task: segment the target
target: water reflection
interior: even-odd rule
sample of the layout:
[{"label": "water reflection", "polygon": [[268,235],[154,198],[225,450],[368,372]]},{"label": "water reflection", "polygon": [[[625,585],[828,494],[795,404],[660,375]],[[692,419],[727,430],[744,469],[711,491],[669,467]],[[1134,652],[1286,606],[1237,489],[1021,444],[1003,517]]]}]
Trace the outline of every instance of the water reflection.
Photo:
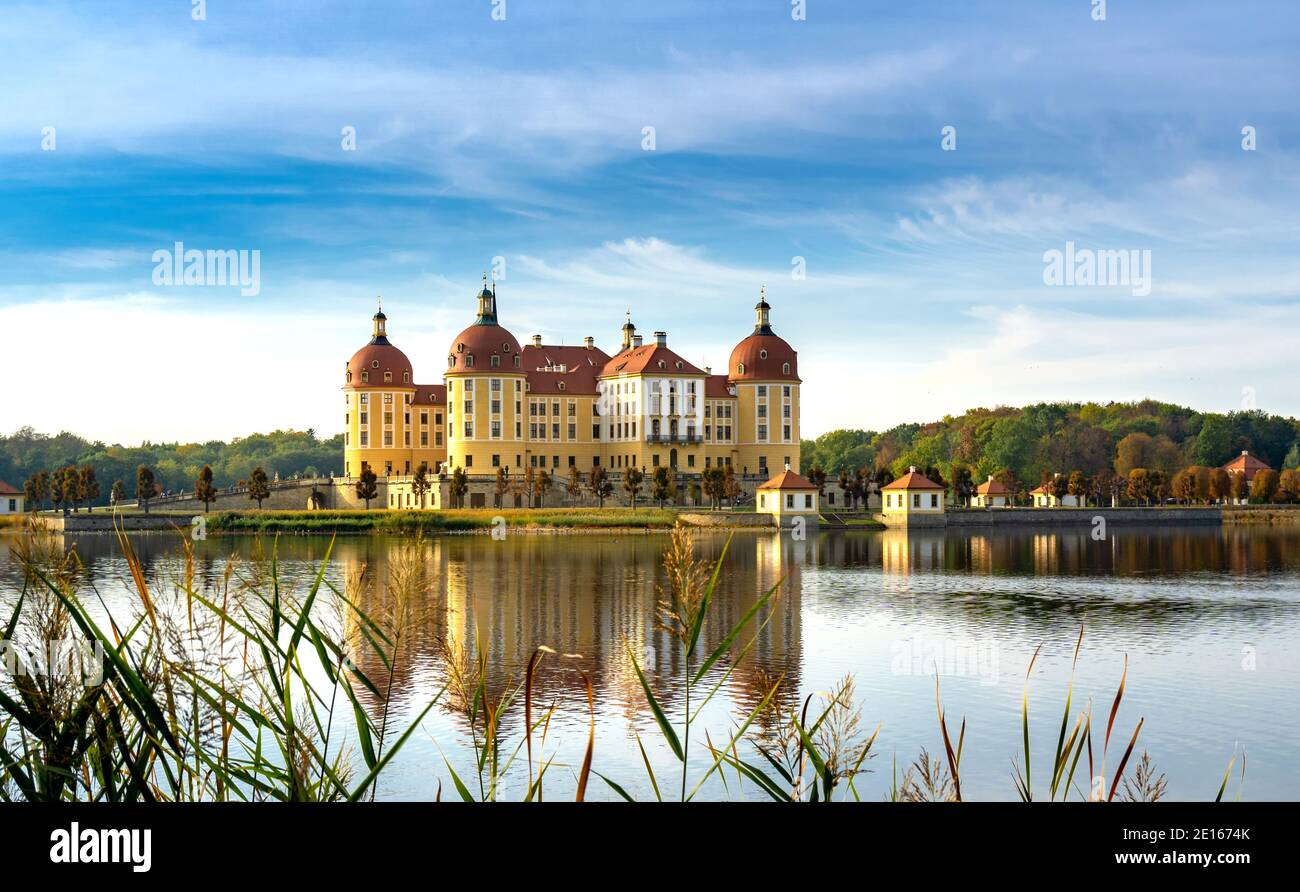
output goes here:
[{"label": "water reflection", "polygon": [[[771,533],[742,533],[733,538],[704,635],[706,653],[774,585],[781,596],[763,615],[756,641],[704,714],[703,723],[719,736],[757,704],[777,677],[785,677],[781,706],[788,710],[850,670],[890,746],[906,762],[923,743],[933,749],[933,679],[898,670],[898,649],[917,637],[987,641],[1011,684],[949,687],[973,727],[972,760],[986,744],[989,769],[972,766],[971,790],[1006,798],[1005,763],[1015,746],[1018,685],[1026,655],[1040,641],[1050,642],[1041,672],[1051,684],[1064,681],[1070,642],[1085,623],[1099,690],[1111,692],[1125,654],[1137,662],[1135,695],[1150,699],[1151,735],[1164,768],[1200,777],[1238,740],[1254,740],[1252,770],[1268,779],[1255,798],[1300,794],[1300,784],[1286,769],[1300,725],[1293,682],[1300,629],[1300,528],[1112,528],[1106,541],[1094,541],[1089,530],[823,532],[804,542]],[[484,536],[451,536],[412,543],[377,536],[338,539],[326,577],[375,617],[407,616],[391,674],[364,644],[355,621],[346,630],[361,668],[383,688],[391,687],[396,710],[409,716],[447,683],[449,653],[487,651],[488,688],[495,695],[520,679],[533,650],[542,643],[559,651],[538,680],[537,701],[556,704],[555,732],[571,731],[560,752],[581,744],[587,720],[583,671],[591,677],[597,700],[599,765],[635,786],[642,771],[635,735],[642,735],[655,763],[672,758],[652,744],[655,732],[627,650],[640,661],[666,711],[680,713],[683,669],[681,647],[653,623],[657,587],[665,582],[660,559],[668,538],[660,535],[516,535],[500,542]],[[276,542],[233,536],[195,543],[195,575],[202,585],[217,586],[235,556],[243,573],[265,565],[274,550],[285,587],[300,591],[309,586],[329,543],[321,537],[285,537]],[[435,753],[455,753],[468,733],[462,718],[444,711],[404,758],[403,782],[387,795],[430,799]],[[87,576],[109,603],[126,600],[128,570],[111,535],[65,536],[87,567]],[[131,537],[151,586],[166,591],[180,567],[178,537],[154,534]],[[0,537],[0,597],[9,598],[21,581],[5,537]],[[696,555],[714,561],[727,541],[724,534],[701,533]],[[403,584],[402,549],[415,547],[422,576],[417,585]],[[1236,666],[1243,644],[1260,650],[1262,668],[1246,676]],[[1206,720],[1215,723],[1215,740],[1203,741]],[[381,703],[371,696],[365,703],[377,716]]]}]

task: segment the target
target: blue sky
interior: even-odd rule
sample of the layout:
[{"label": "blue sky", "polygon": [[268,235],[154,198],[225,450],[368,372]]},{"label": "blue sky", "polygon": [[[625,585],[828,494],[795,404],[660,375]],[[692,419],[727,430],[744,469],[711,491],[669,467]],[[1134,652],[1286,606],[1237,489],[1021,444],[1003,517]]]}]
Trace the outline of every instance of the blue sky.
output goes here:
[{"label": "blue sky", "polygon": [[[376,294],[383,294],[392,334],[425,380],[438,380],[450,338],[470,320],[481,271],[505,257],[499,296],[504,323],[518,336],[613,345],[626,307],[643,330],[665,329],[680,353],[721,370],[732,345],[749,331],[759,284],[767,283],[775,328],[800,350],[805,433],[933,419],[973,407],[1057,399],[1159,398],[1219,411],[1242,407],[1244,392],[1262,409],[1300,415],[1295,340],[1298,324],[1300,13],[1292,2],[1108,2],[1105,21],[1092,20],[1092,0],[897,3],[808,0],[806,21],[793,21],[788,1],[632,3],[507,1],[505,21],[492,20],[493,0],[428,3],[207,2],[205,20],[194,21],[189,0],[161,2],[5,4],[0,22],[0,316],[0,430],[26,424],[120,441],[220,438],[283,426],[338,431],[342,362],[367,339]],[[191,248],[260,250],[260,291],[154,285],[152,253],[179,240]],[[1089,249],[1151,251],[1152,289],[1045,286],[1043,254],[1070,241]],[[956,127],[956,150],[941,149],[943,127]],[[1255,127],[1256,150],[1242,150],[1242,127]],[[356,151],[342,150],[342,128],[355,127]],[[655,127],[655,150],[643,149],[643,127]],[[805,258],[806,278],[791,276],[795,257]]]}]

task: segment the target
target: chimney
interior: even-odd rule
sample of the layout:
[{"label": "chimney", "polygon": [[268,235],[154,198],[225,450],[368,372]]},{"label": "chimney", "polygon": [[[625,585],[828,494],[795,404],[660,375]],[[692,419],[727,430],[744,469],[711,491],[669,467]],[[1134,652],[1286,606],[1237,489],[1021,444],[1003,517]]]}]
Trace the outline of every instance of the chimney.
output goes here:
[{"label": "chimney", "polygon": [[542,345],[542,338],[540,334],[533,334],[532,340],[533,346],[540,348]]},{"label": "chimney", "polygon": [[909,467],[909,473],[916,473],[916,466],[912,465],[910,466]]},{"label": "chimney", "polygon": [[989,483],[993,482],[994,478],[993,474],[989,474],[987,479]]},{"label": "chimney", "polygon": [[593,349],[594,345],[594,339],[591,335],[584,338],[584,345],[586,349]]},{"label": "chimney", "polygon": [[667,344],[667,336],[665,331],[657,331],[653,333],[657,347],[666,348]]},{"label": "chimney", "polygon": [[638,348],[642,346],[643,342],[643,336],[637,334],[632,336],[632,344],[633,348]]},{"label": "chimney", "polygon": [[785,471],[789,471],[791,470],[789,462],[784,463],[784,469]]},{"label": "chimney", "polygon": [[707,374],[712,375],[711,366],[705,366],[704,369],[706,373]]}]

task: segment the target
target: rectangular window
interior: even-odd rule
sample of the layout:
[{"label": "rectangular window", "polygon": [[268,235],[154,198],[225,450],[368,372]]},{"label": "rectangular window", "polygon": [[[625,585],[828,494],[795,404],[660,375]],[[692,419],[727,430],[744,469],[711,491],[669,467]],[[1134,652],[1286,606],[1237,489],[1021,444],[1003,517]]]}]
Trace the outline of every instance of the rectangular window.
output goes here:
[{"label": "rectangular window", "polygon": [[786,494],[786,509],[794,509],[794,494]]},{"label": "rectangular window", "polygon": [[360,412],[360,424],[364,425],[368,424],[368,412]]},{"label": "rectangular window", "polygon": [[420,435],[420,444],[423,448],[428,446],[428,435],[427,431],[422,431]]},{"label": "rectangular window", "polygon": [[930,508],[938,508],[938,498],[939,498],[937,494],[932,494],[930,497]]},{"label": "rectangular window", "polygon": [[912,506],[916,508],[920,507],[920,494],[913,494],[913,499]]},{"label": "rectangular window", "polygon": [[806,494],[804,497],[804,509],[812,509],[813,505],[813,498],[811,494]]},{"label": "rectangular window", "polygon": [[501,436],[501,425],[500,421],[494,420],[490,422],[490,431],[492,439],[499,439]]},{"label": "rectangular window", "polygon": [[473,421],[465,421],[464,424],[464,438],[473,438]]},{"label": "rectangular window", "polygon": [[576,440],[576,427],[577,427],[575,423],[569,423],[567,435],[569,440]]},{"label": "rectangular window", "polygon": [[385,431],[383,437],[383,442],[385,446],[393,446],[393,436],[391,431]]}]

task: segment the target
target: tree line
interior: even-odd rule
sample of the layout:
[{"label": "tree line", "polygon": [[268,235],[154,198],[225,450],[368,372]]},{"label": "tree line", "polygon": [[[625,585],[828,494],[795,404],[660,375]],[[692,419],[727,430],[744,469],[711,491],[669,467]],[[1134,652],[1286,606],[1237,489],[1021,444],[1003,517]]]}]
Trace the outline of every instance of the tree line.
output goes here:
[{"label": "tree line", "polygon": [[[160,491],[187,491],[205,467],[212,471],[212,485],[221,490],[249,479],[252,468],[262,468],[270,478],[286,479],[297,476],[325,476],[342,474],[343,458],[342,435],[321,439],[312,431],[276,431],[266,434],[254,434],[227,442],[214,440],[202,443],[143,443],[138,446],[110,445],[65,432],[50,437],[25,427],[8,436],[0,435],[0,479],[16,485],[44,471],[51,480],[55,472],[70,467],[93,467],[100,481],[123,481],[122,499],[134,497],[134,482],[139,466],[149,467]],[[112,493],[106,486],[99,493],[84,502],[86,507],[108,505]]]},{"label": "tree line", "polygon": [[965,466],[977,482],[991,474],[1010,473],[1016,480],[1040,482],[1046,474],[1077,469],[1089,478],[1107,470],[1126,478],[1134,468],[1160,472],[1168,478],[1188,467],[1218,468],[1245,450],[1276,469],[1300,467],[1300,421],[1255,410],[1221,413],[1204,413],[1168,403],[1146,400],[1132,403],[1043,403],[1020,408],[975,409],[926,424],[903,424],[882,432],[840,429],[801,443],[801,468],[823,470],[834,482],[841,473],[873,475],[885,469],[897,477],[910,466],[936,470],[943,477],[954,477]]}]

